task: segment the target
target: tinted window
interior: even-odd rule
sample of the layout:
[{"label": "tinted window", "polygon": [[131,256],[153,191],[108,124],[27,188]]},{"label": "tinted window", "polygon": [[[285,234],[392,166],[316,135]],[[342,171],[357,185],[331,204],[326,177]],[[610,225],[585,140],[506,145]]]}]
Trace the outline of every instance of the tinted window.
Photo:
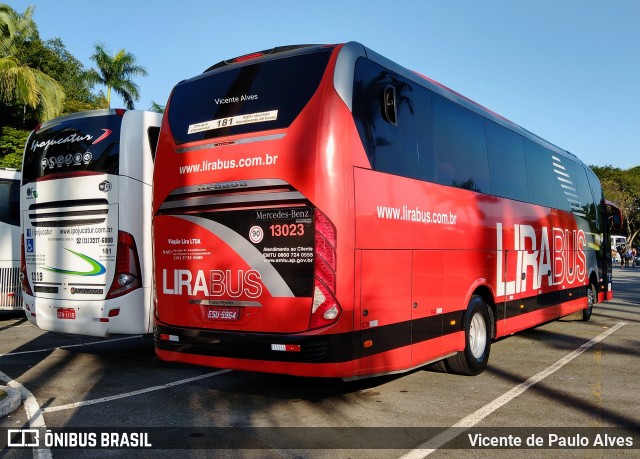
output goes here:
[{"label": "tinted window", "polygon": [[525,167],[524,140],[521,136],[489,120],[485,120],[486,135],[491,188],[491,193],[498,196],[524,201],[528,200],[527,180]]},{"label": "tinted window", "polygon": [[[361,57],[356,63],[354,83],[353,114],[359,134],[373,169],[404,176],[487,193],[490,191],[484,124],[482,117],[383,67]],[[397,124],[385,120],[383,104],[385,89],[389,87],[394,87],[396,96]]]},{"label": "tinted window", "polygon": [[595,221],[594,223],[595,227],[602,231],[602,218],[601,207],[600,203],[604,197],[602,190],[600,181],[590,168],[585,168],[589,185],[594,199],[595,213],[594,217]]},{"label": "tinted window", "polygon": [[152,159],[156,160],[155,159],[156,152],[160,129],[159,127],[149,127],[147,132],[150,149],[151,151]]},{"label": "tinted window", "polygon": [[[402,176],[427,180],[435,180],[435,164],[432,144],[431,95],[429,91],[375,63],[361,57],[357,62],[354,82],[353,113],[358,131],[373,169]],[[395,124],[386,119],[383,113],[383,103],[385,91],[393,88],[397,115]]]},{"label": "tinted window", "polygon": [[490,191],[484,122],[481,116],[438,95],[434,95],[433,107],[435,145],[437,157],[437,179],[438,183],[486,193]]},{"label": "tinted window", "polygon": [[19,226],[19,197],[20,183],[16,180],[0,180],[0,222],[16,226]]},{"label": "tinted window", "polygon": [[250,132],[284,128],[290,125],[310,99],[317,89],[327,65],[332,50],[328,48],[321,51],[247,65],[226,70],[208,72],[179,84],[175,87],[169,104],[168,119],[174,139],[177,144],[230,135],[242,134]]},{"label": "tinted window", "polygon": [[530,200],[533,203],[546,206],[557,207],[554,205],[555,177],[553,176],[551,159],[549,151],[539,145],[525,139],[525,159],[528,185]]},{"label": "tinted window", "polygon": [[562,191],[569,204],[571,210],[576,216],[590,219],[589,215],[595,212],[593,208],[593,197],[586,178],[584,167],[580,164],[567,158],[562,158],[561,163],[556,162],[556,165],[568,175],[563,177],[565,180],[561,182]]},{"label": "tinted window", "polygon": [[23,168],[23,183],[25,184],[43,177],[48,177],[54,174],[82,172],[87,171],[91,172],[117,174],[119,169],[119,151],[120,129],[122,117],[115,115],[91,116],[68,120],[52,125],[33,133],[30,137],[26,146]]},{"label": "tinted window", "polygon": [[566,211],[581,212],[581,198],[578,194],[576,178],[575,162],[529,140],[525,140],[525,158],[530,199],[533,203],[555,208]]}]

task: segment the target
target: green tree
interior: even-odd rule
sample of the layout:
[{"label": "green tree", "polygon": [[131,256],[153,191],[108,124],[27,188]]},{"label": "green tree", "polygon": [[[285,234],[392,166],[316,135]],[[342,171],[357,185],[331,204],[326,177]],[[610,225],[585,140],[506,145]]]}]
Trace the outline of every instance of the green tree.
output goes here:
[{"label": "green tree", "polygon": [[150,111],[158,113],[164,113],[166,106],[161,105],[156,102],[152,100],[151,103],[151,107],[149,108],[149,112]]},{"label": "green tree", "polygon": [[623,170],[610,166],[601,167],[591,166],[592,169],[600,179],[605,197],[616,204],[622,211],[624,220],[623,226],[630,245],[637,245],[636,240],[640,233],[640,166],[635,167],[627,170]]},{"label": "green tree", "polygon": [[7,167],[20,169],[21,167],[23,152],[26,141],[31,131],[17,129],[8,126],[0,127],[0,167]]},{"label": "green tree", "polygon": [[19,43],[37,35],[37,28],[32,18],[34,7],[28,7],[24,14],[20,15],[6,4],[0,4],[0,101],[6,104],[22,104],[24,114],[28,106],[36,110],[40,120],[47,120],[59,115],[62,111],[65,94],[61,85],[47,74],[31,67],[20,60],[17,53]]},{"label": "green tree", "polygon": [[87,78],[88,71],[81,62],[68,52],[64,44],[59,38],[43,41],[37,36],[26,42],[21,43],[18,47],[18,57],[29,66],[42,71],[58,81],[63,88],[66,96],[62,113],[71,113],[103,107],[104,103],[100,98],[92,93],[93,85]]},{"label": "green tree", "polygon": [[113,57],[105,50],[104,45],[95,45],[95,52],[91,57],[98,67],[98,71],[91,70],[88,75],[90,81],[107,86],[107,107],[110,108],[111,92],[112,88],[124,101],[127,109],[134,109],[134,101],[138,101],[140,96],[139,92],[139,88],[130,78],[134,76],[146,76],[147,72],[145,68],[136,64],[134,55],[122,49],[115,53]]}]

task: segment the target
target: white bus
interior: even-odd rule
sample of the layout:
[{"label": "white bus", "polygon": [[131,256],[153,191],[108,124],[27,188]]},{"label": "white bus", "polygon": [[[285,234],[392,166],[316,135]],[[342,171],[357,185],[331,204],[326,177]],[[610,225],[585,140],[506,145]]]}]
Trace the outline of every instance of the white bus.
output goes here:
[{"label": "white bus", "polygon": [[625,248],[627,244],[627,240],[626,236],[615,235],[611,235],[611,248],[616,249],[620,246],[624,246]]},{"label": "white bus", "polygon": [[24,307],[28,321],[45,330],[96,336],[148,333],[152,330],[152,290],[151,211],[153,162],[162,114],[118,109],[89,111],[56,118],[37,127],[27,140],[23,162],[21,187],[22,257],[21,275]]},{"label": "white bus", "polygon": [[20,216],[19,207],[20,173],[13,169],[0,168],[0,311],[13,311],[22,309],[22,301],[19,278],[20,256]]}]

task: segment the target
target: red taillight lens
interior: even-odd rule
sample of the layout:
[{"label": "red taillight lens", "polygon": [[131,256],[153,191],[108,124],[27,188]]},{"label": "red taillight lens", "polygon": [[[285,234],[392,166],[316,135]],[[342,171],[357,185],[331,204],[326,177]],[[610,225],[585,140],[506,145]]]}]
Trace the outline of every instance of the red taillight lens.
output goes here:
[{"label": "red taillight lens", "polygon": [[260,52],[256,52],[254,53],[253,53],[234,58],[232,61],[233,63],[241,62],[264,56],[264,53]]},{"label": "red taillight lens", "polygon": [[340,315],[342,310],[335,297],[336,283],[336,269],[337,259],[336,254],[337,236],[335,227],[332,223],[323,213],[315,209],[315,223],[314,278],[314,293],[309,325],[309,329],[319,328],[336,322]]},{"label": "red taillight lens", "polygon": [[21,248],[20,271],[20,279],[22,291],[26,294],[33,296],[32,290],[30,284],[28,280],[28,276],[26,266],[26,262],[24,240],[24,235],[21,235]]},{"label": "red taillight lens", "polygon": [[118,245],[116,261],[116,269],[113,281],[106,298],[109,299],[121,296],[142,286],[140,264],[135,240],[132,235],[123,231],[119,231],[118,236]]}]

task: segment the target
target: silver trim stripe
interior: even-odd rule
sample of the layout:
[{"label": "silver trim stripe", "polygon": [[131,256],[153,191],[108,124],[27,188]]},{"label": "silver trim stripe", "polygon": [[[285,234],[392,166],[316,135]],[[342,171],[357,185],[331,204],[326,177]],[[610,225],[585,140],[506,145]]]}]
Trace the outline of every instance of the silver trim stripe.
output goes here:
[{"label": "silver trim stripe", "polygon": [[205,184],[178,188],[172,191],[168,196],[178,196],[186,194],[197,193],[204,191],[232,191],[239,190],[243,191],[258,188],[285,186],[288,187],[289,183],[279,179],[261,179],[257,180],[247,180],[224,182],[216,182]]},{"label": "silver trim stripe", "polygon": [[104,222],[108,216],[109,210],[109,204],[88,204],[80,203],[75,205],[60,207],[44,208],[25,210],[33,227],[39,226],[44,227],[78,226],[89,225]]},{"label": "silver trim stripe", "polygon": [[244,144],[263,141],[273,140],[277,140],[283,138],[287,134],[275,134],[273,135],[259,136],[228,141],[220,141],[191,147],[181,148],[176,149],[176,153],[184,153],[194,151],[209,149],[225,146],[233,145]]},{"label": "silver trim stripe", "polygon": [[290,192],[260,193],[247,195],[195,197],[182,200],[165,202],[161,205],[160,210],[164,210],[180,208],[188,208],[202,206],[208,206],[224,204],[233,204],[259,202],[284,201],[289,200],[300,200],[305,198],[300,192],[294,191]]}]

